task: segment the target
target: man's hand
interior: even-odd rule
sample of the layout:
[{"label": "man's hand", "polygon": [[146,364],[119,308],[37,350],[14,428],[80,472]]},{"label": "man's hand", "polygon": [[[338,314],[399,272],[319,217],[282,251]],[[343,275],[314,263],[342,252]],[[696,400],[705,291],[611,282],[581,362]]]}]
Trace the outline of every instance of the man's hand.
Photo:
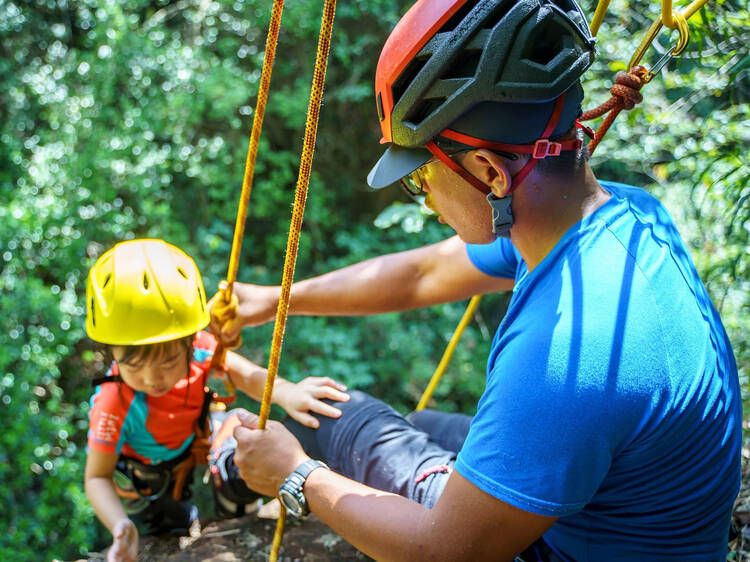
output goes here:
[{"label": "man's hand", "polygon": [[107,554],[107,562],[136,562],[138,550],[138,533],[135,525],[129,518],[125,518],[118,521],[114,526],[112,531],[113,537],[113,543]]},{"label": "man's hand", "polygon": [[304,425],[315,429],[319,427],[319,422],[310,412],[316,413],[330,417],[337,418],[341,416],[341,410],[322,401],[322,399],[328,399],[339,402],[349,401],[349,395],[345,393],[346,386],[328,377],[307,377],[297,384],[278,379],[274,389],[274,401],[286,411],[290,417]]},{"label": "man's hand", "polygon": [[250,489],[267,496],[276,496],[283,481],[303,462],[310,458],[305,453],[297,440],[281,423],[268,420],[265,430],[257,429],[259,419],[257,415],[241,410],[238,414],[241,424],[234,429],[234,436],[238,443],[234,457],[234,462],[238,467],[242,478]]},{"label": "man's hand", "polygon": [[281,290],[280,286],[268,286],[254,285],[234,282],[232,300],[229,304],[224,302],[223,293],[220,291],[212,297],[208,304],[211,315],[211,330],[222,342],[231,342],[236,341],[240,334],[241,329],[246,326],[256,326],[272,321],[275,317]]}]

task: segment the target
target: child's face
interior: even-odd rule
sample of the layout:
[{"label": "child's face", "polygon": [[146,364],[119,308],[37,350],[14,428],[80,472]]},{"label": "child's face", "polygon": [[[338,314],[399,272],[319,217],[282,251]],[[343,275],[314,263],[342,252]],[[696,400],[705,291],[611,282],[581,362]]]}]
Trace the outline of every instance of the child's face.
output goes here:
[{"label": "child's face", "polygon": [[117,363],[120,375],[124,383],[134,390],[143,392],[154,397],[162,396],[169,392],[175,384],[187,375],[187,349],[177,341],[173,345],[164,347],[162,353],[155,353],[145,359],[141,359],[136,363],[121,362],[118,358],[123,356],[125,349],[120,346],[113,346],[112,350],[114,359]]}]

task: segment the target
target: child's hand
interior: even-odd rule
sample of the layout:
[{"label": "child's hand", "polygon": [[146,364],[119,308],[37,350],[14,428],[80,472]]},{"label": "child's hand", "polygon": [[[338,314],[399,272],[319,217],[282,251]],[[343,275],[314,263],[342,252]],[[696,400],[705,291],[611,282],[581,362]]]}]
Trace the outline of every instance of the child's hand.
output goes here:
[{"label": "child's hand", "polygon": [[274,391],[276,402],[285,409],[289,416],[303,425],[316,429],[319,425],[318,420],[308,412],[312,412],[335,418],[342,416],[340,410],[322,401],[322,398],[340,402],[349,401],[349,395],[345,393],[346,386],[328,377],[308,377],[297,383],[290,383],[286,381],[279,380]]},{"label": "child's hand", "polygon": [[138,533],[135,525],[128,517],[120,520],[114,525],[112,533],[113,535],[113,543],[107,554],[107,562],[136,562],[138,550]]}]

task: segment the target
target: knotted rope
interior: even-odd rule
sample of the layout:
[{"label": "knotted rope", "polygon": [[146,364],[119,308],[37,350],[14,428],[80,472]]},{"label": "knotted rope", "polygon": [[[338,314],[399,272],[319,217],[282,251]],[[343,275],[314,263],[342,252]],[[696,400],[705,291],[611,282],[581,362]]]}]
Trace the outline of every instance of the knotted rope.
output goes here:
[{"label": "knotted rope", "polygon": [[639,90],[646,82],[646,78],[649,74],[646,68],[642,66],[635,66],[627,72],[619,72],[615,79],[615,83],[610,90],[612,97],[597,107],[583,113],[578,121],[585,121],[599,117],[607,113],[607,115],[596,131],[588,146],[590,153],[592,153],[608,130],[616,117],[624,109],[629,110],[642,101],[643,97]]}]

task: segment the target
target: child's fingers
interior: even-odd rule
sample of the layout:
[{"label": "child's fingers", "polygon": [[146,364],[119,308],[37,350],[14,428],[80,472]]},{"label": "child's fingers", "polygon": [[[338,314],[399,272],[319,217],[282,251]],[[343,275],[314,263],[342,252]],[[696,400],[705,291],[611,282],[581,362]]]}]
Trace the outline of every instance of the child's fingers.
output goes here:
[{"label": "child's fingers", "polygon": [[315,400],[310,406],[310,411],[329,417],[336,418],[340,417],[343,413],[337,408],[319,400]]},{"label": "child's fingers", "polygon": [[305,412],[293,411],[288,414],[296,421],[305,426],[315,429],[319,428],[319,421],[313,416]]},{"label": "child's fingers", "polygon": [[320,399],[324,398],[339,402],[345,402],[349,400],[350,396],[346,393],[338,390],[334,388],[327,386],[319,387],[313,394],[315,398]]},{"label": "child's fingers", "polygon": [[347,389],[346,385],[343,384],[329,377],[308,377],[304,380],[318,386],[328,386],[336,388],[343,391]]}]

